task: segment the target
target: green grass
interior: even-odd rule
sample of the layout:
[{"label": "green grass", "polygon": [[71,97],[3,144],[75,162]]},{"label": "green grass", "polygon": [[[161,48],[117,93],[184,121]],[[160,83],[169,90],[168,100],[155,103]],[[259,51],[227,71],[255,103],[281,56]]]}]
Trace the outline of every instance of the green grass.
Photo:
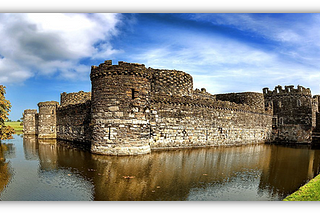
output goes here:
[{"label": "green grass", "polygon": [[285,198],[284,201],[320,201],[320,174],[311,180],[305,185],[299,188],[297,191],[290,195]]},{"label": "green grass", "polygon": [[13,128],[14,128],[16,134],[22,134],[23,132],[23,126],[19,125],[22,123],[20,122],[5,122],[6,127],[7,125],[12,127]]}]

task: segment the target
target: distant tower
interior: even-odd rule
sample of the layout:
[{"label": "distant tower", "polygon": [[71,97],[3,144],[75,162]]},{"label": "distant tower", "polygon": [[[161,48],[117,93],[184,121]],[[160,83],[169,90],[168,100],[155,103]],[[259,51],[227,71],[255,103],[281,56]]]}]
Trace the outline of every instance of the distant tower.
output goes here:
[{"label": "distant tower", "polygon": [[39,111],[39,117],[38,134],[38,138],[56,138],[56,110],[59,103],[55,101],[48,101],[46,102],[42,102],[38,103]]},{"label": "distant tower", "polygon": [[281,86],[276,86],[274,90],[270,91],[268,88],[264,88],[263,91],[265,99],[266,106],[273,106],[273,128],[274,140],[281,142],[288,143],[311,143],[312,139],[312,129],[314,125],[313,118],[314,110],[312,105],[312,101],[313,101],[310,89],[299,86],[295,90],[294,86],[286,86],[283,90]]},{"label": "distant tower", "polygon": [[152,93],[153,95],[176,96],[182,97],[183,96],[192,96],[193,90],[193,79],[191,75],[186,73],[182,71],[174,70],[166,70],[160,69],[148,68],[148,69],[152,75],[151,87]]},{"label": "distant tower", "polygon": [[98,66],[92,66],[90,78],[92,82],[91,112],[92,116],[91,120],[92,128],[92,142],[91,151],[94,153],[109,155],[135,155],[149,153],[150,151],[149,141],[150,135],[150,128],[145,113],[145,109],[147,105],[151,88],[150,79],[150,73],[143,64],[119,62],[118,65],[112,65],[112,60],[108,60]]},{"label": "distant tower", "polygon": [[24,110],[23,117],[23,126],[24,134],[27,135],[36,135],[37,133],[37,128],[38,124],[37,121],[38,117],[37,110],[35,109],[26,109],[28,110]]}]

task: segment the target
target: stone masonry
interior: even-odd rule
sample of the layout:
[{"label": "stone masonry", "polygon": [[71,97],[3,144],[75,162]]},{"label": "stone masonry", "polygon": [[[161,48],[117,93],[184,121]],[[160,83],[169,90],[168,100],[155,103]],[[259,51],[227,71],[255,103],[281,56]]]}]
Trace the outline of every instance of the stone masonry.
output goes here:
[{"label": "stone masonry", "polygon": [[312,143],[312,133],[316,126],[316,116],[318,112],[318,96],[312,97],[310,89],[299,86],[295,89],[292,85],[290,86],[285,86],[284,90],[281,86],[276,86],[274,90],[270,91],[268,88],[264,88],[263,91],[265,99],[265,105],[273,108],[273,112],[273,141],[285,143]]},{"label": "stone masonry", "polygon": [[211,95],[205,88],[193,90],[193,81],[192,76],[182,71],[147,68],[143,64],[120,62],[115,66],[110,59],[97,66],[92,66],[90,77],[92,85],[91,92],[62,93],[60,103],[52,101],[38,103],[39,113],[35,110],[24,110],[24,134],[37,134],[39,138],[54,138],[91,144],[91,152],[106,155],[136,155],[149,153],[153,150],[162,149],[189,148],[211,146],[226,146],[270,142],[275,140],[287,142],[303,142],[310,143],[312,129],[315,128],[317,122],[316,118],[318,110],[318,98],[312,98],[310,90],[299,86],[297,90],[290,86],[284,90],[277,88],[272,92],[265,88],[262,93],[250,92]]}]

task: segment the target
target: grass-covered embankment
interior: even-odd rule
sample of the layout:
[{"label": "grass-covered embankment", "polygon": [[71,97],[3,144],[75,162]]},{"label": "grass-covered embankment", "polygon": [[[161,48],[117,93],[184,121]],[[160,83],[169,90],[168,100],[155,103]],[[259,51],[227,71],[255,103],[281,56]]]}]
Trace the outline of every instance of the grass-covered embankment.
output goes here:
[{"label": "grass-covered embankment", "polygon": [[5,122],[6,127],[7,126],[12,126],[10,127],[14,128],[15,132],[15,134],[22,134],[23,132],[23,126],[19,124],[21,124],[21,122]]},{"label": "grass-covered embankment", "polygon": [[320,174],[311,180],[306,184],[298,189],[297,191],[290,195],[285,198],[284,201],[320,201]]}]

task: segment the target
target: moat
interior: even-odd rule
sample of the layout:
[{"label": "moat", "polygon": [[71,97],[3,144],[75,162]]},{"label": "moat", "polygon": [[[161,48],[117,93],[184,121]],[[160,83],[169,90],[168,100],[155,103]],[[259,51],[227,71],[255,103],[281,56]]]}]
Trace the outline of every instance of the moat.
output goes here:
[{"label": "moat", "polygon": [[297,148],[263,144],[234,147],[219,147],[192,149],[184,149],[165,151],[156,151],[149,154],[138,156],[107,156],[92,154],[84,148],[73,147],[63,141],[50,141],[38,140],[33,136],[26,137],[14,135],[14,139],[2,141],[0,160],[0,173],[2,177],[0,184],[0,200],[6,201],[17,200],[61,200],[65,201],[72,200],[141,200],[146,201],[163,200],[209,200],[250,200],[254,201],[263,200],[281,200],[296,190],[319,173],[320,161],[320,150],[307,147],[301,147]]}]

